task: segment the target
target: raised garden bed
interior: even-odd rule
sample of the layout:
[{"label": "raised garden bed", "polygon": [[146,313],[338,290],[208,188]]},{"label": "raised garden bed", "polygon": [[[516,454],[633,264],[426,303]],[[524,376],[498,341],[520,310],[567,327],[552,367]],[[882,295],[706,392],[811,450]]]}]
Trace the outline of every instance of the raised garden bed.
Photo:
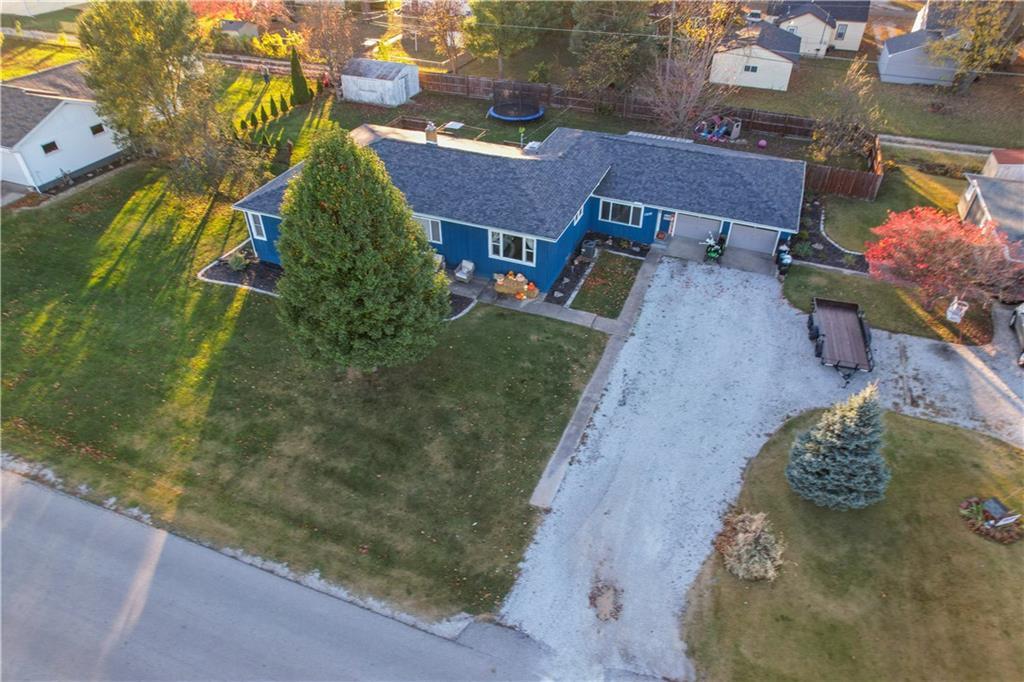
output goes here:
[{"label": "raised garden bed", "polygon": [[202,273],[202,277],[215,282],[251,287],[255,289],[269,293],[275,293],[278,280],[283,274],[283,269],[276,265],[258,260],[250,245],[246,245],[238,251],[250,262],[244,270],[233,270],[229,264],[229,257],[223,256],[216,261]]},{"label": "raised garden bed", "polygon": [[847,253],[831,242],[822,231],[822,200],[820,196],[813,196],[811,200],[804,202],[801,218],[801,231],[791,240],[791,253],[794,259],[837,267],[860,272],[868,272],[868,264],[863,255]]},{"label": "raised garden bed", "polygon": [[595,241],[600,249],[614,253],[634,256],[643,258],[649,253],[651,246],[630,240],[610,237],[594,232],[587,232],[573,256],[568,262],[555,283],[545,297],[545,301],[556,304],[564,305],[580,283],[591,261],[578,261],[582,248],[582,243],[590,240]]}]

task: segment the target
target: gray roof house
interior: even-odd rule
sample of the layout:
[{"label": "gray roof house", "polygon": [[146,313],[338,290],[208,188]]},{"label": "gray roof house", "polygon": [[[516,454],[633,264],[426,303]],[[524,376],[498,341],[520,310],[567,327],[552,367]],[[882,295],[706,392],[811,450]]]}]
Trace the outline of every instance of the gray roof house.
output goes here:
[{"label": "gray roof house", "polygon": [[[710,235],[724,240],[728,248],[756,252],[768,258],[799,229],[806,163],[700,144],[691,141],[639,133],[617,135],[559,127],[542,142],[522,148],[441,135],[434,138],[423,132],[366,124],[349,133],[358,144],[369,148],[379,157],[396,187],[402,192],[433,248],[451,265],[472,260],[479,275],[512,271],[522,272],[542,290],[550,288],[588,231],[648,244],[670,238],[696,244]],[[245,214],[254,250],[262,261],[281,264],[275,243],[280,233],[281,204],[290,183],[303,170],[300,164],[237,202],[233,207]]]},{"label": "gray roof house", "polygon": [[768,22],[761,22],[742,29],[722,45],[713,57],[709,76],[709,80],[714,83],[783,91],[787,90],[793,69],[800,59],[801,37]]},{"label": "gray roof house", "polygon": [[79,62],[73,62],[5,82],[0,87],[0,104],[3,108],[0,123],[0,176],[3,180],[43,192],[66,176],[76,177],[112,160],[120,151],[112,133],[96,112],[93,91],[88,87]]},{"label": "gray roof house", "polygon": [[1024,181],[1013,179],[970,174],[965,174],[968,186],[958,203],[958,212],[962,220],[976,225],[984,229],[996,229],[1005,234],[1009,240],[1024,247]]},{"label": "gray roof house", "polygon": [[953,83],[956,70],[955,64],[949,59],[933,59],[929,53],[928,44],[947,38],[955,34],[952,25],[956,10],[955,3],[929,1],[918,12],[911,32],[887,39],[877,61],[880,80],[887,83],[949,86]]}]

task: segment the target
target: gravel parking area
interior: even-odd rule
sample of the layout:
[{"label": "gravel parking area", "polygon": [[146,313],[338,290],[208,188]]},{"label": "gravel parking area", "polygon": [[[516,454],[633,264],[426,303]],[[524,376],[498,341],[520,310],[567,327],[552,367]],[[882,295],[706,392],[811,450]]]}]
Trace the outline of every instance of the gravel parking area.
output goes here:
[{"label": "gravel parking area", "polygon": [[557,665],[552,676],[567,679],[601,679],[608,673],[628,672],[677,679],[690,673],[678,627],[686,593],[710,550],[722,514],[737,495],[745,463],[786,418],[811,407],[828,405],[877,378],[886,401],[895,408],[1012,437],[1021,414],[1019,374],[1009,358],[1006,373],[998,367],[999,353],[993,349],[953,349],[945,344],[884,333],[875,334],[877,369],[873,375],[858,375],[845,390],[837,373],[816,363],[805,330],[805,316],[784,302],[778,281],[762,275],[664,258],[656,273],[638,320],[611,373],[604,395],[551,509],[523,561],[521,576],[502,610],[502,619],[551,648]]}]

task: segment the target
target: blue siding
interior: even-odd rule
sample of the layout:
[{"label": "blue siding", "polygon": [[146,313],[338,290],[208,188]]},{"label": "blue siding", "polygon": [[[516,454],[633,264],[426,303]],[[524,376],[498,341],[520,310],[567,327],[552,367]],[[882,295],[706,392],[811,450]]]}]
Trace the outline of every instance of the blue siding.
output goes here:
[{"label": "blue siding", "polygon": [[599,232],[610,236],[629,239],[647,244],[655,242],[655,234],[658,228],[659,209],[647,206],[643,208],[642,224],[638,227],[600,220],[600,198],[592,197],[589,202],[594,205],[591,227],[593,231]]},{"label": "blue siding", "polygon": [[266,215],[262,215],[262,221],[267,240],[252,239],[255,251],[260,260],[274,263],[280,265],[280,258],[276,247],[276,243],[280,235],[280,228],[281,219],[279,218]]}]

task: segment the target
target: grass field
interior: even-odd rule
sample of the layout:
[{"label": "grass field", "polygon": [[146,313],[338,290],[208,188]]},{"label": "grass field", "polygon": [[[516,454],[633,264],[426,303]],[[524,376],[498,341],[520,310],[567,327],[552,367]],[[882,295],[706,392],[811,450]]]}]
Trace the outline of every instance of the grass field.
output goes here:
[{"label": "grass field", "polygon": [[876,239],[871,230],[885,222],[890,211],[899,212],[918,206],[933,206],[945,211],[955,211],[958,198],[967,186],[966,180],[927,174],[910,165],[901,165],[897,169],[887,171],[876,199],[872,202],[832,195],[825,197],[826,224],[825,228],[829,236],[845,248],[856,251],[864,251],[865,243]]},{"label": "grass field", "polygon": [[292,90],[290,79],[282,76],[272,76],[269,84],[265,84],[259,73],[254,71],[226,68],[222,79],[219,110],[230,116],[233,124],[237,127],[241,119],[248,117],[251,112],[259,113],[260,105],[265,104],[269,115],[270,98],[278,99],[281,94],[286,99],[290,98]]},{"label": "grass field", "polygon": [[604,317],[615,319],[619,316],[642,264],[642,260],[602,250],[597,260],[571,304],[572,308],[591,312]]},{"label": "grass field", "polygon": [[1011,680],[1024,678],[1024,638],[1020,638],[1020,601],[1012,587],[1020,583],[1024,561],[1024,542],[1005,547],[972,534],[957,514],[957,504],[967,496],[997,496],[1016,509],[1024,503],[1024,451],[974,432],[887,413],[884,455],[894,474],[885,501],[865,510],[838,512],[820,508],[792,494],[783,474],[794,435],[813,424],[813,413],[791,421],[771,438],[747,469],[738,507],[766,512],[787,545],[780,577],[772,584],[742,582],[727,572],[717,554],[710,558],[690,594],[685,629],[689,655],[696,661],[702,679],[742,681],[779,680]]},{"label": "grass field", "polygon": [[53,33],[77,34],[76,20],[82,9],[70,8],[66,8],[33,16],[22,16],[11,14],[0,14],[0,26],[15,28],[18,23],[23,30],[35,30]]},{"label": "grass field", "polygon": [[[861,276],[845,274],[802,265],[792,267],[784,282],[783,291],[789,302],[801,310],[810,311],[812,297],[821,297],[859,303],[866,312],[868,322],[873,327],[893,332],[908,334],[950,342],[959,341],[959,330],[945,319],[944,313],[949,301],[940,301],[934,310],[926,311],[911,291],[886,283]],[[963,343],[984,344],[992,340],[992,312],[975,303],[969,310],[963,324]]]},{"label": "grass field", "polygon": [[14,37],[5,36],[3,42],[0,46],[0,80],[9,80],[44,69],[60,65],[78,59],[80,54],[79,48],[48,43],[42,43]]},{"label": "grass field", "polygon": [[159,169],[136,164],[84,191],[35,210],[3,214],[2,268],[3,430],[5,452],[48,464],[73,487],[87,483],[96,502],[114,496],[123,506],[139,505],[161,525],[217,545],[239,547],[303,570],[318,569],[325,578],[428,615],[461,610],[492,611],[510,587],[538,517],[527,501],[603,348],[606,337],[589,329],[483,305],[447,327],[435,351],[420,364],[361,377],[304,365],[278,319],[275,299],[196,280],[196,271],[245,237],[244,223],[225,200],[175,196]]},{"label": "grass field", "polygon": [[[873,91],[881,108],[885,120],[879,132],[916,137],[1000,147],[1024,147],[1024,126],[985,125],[985,121],[1013,121],[1019,119],[1020,93],[1020,78],[1011,76],[989,76],[972,85],[966,96],[958,96],[926,86],[887,84],[875,79]],[[849,61],[826,59],[803,59],[794,71],[787,92],[742,88],[728,100],[734,105],[805,116],[819,116],[823,102],[828,100],[849,66]],[[869,64],[869,73],[876,78],[878,68]],[[942,104],[942,109],[937,112],[932,110],[932,104]]]}]

